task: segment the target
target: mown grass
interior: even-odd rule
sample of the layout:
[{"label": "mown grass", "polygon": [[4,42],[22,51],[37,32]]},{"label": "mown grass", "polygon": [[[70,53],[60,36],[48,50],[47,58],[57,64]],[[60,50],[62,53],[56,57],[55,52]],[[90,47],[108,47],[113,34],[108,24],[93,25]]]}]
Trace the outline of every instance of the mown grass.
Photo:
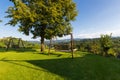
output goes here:
[{"label": "mown grass", "polygon": [[53,52],[52,50],[52,54],[49,56],[45,54],[42,54],[35,50],[29,51],[30,50],[20,51],[13,51],[11,50],[6,52],[4,51],[2,52],[1,50],[0,55],[0,80],[120,80],[120,60],[112,57],[104,57],[87,53],[81,52],[76,52],[74,56],[76,57],[73,59],[71,59],[71,54],[69,53],[57,52]]}]

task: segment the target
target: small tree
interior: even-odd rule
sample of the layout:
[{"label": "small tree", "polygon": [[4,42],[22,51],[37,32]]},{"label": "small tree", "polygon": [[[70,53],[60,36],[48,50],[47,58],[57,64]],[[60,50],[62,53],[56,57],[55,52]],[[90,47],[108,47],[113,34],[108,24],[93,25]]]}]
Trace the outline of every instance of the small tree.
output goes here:
[{"label": "small tree", "polygon": [[93,41],[93,43],[91,45],[91,52],[95,54],[100,54],[100,45],[98,41]]},{"label": "small tree", "polygon": [[50,41],[48,53],[50,54],[50,50],[52,45],[52,38],[57,37],[55,36],[62,37],[63,35],[67,35],[71,34],[72,30],[72,28],[70,24],[67,24],[69,25],[65,27],[67,28],[60,30],[59,29],[61,28],[57,27],[54,29],[52,28],[54,27],[49,27],[46,31],[46,36],[45,34],[46,39],[49,39]]},{"label": "small tree", "polygon": [[108,54],[108,50],[112,47],[112,43],[111,36],[112,34],[108,35],[101,35],[100,41],[102,52],[102,53],[103,56],[107,56]]}]

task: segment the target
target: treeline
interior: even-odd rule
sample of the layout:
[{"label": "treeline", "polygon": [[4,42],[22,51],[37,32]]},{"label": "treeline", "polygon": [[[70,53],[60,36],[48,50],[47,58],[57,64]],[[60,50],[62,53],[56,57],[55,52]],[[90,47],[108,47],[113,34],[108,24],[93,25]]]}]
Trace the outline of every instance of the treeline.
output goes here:
[{"label": "treeline", "polygon": [[[19,38],[11,37],[7,37],[0,39],[0,48],[7,48],[8,44],[11,44],[9,45],[10,47],[11,48],[23,48],[21,47],[28,48],[39,48],[39,44],[26,41],[23,40]],[[10,42],[10,40],[11,40],[11,41]]]},{"label": "treeline", "polygon": [[[76,41],[74,42],[76,46],[76,47],[79,51],[83,51],[88,52],[95,54],[99,54],[105,56],[112,56],[110,55],[115,56],[119,56],[120,54],[120,38],[119,37],[113,38],[109,37],[111,36],[105,35],[104,36],[104,37],[92,39],[86,39],[78,41]],[[103,39],[104,38],[106,39]],[[102,39],[104,40],[101,40]]]},{"label": "treeline", "polygon": [[[97,54],[105,56],[116,56],[116,57],[120,55],[120,37],[113,37],[110,35],[101,35],[101,37],[100,38],[88,39],[84,39],[74,40],[74,48],[77,48],[78,51],[87,52],[94,53],[92,54]],[[64,42],[56,44],[60,46],[59,47],[60,49],[62,45],[63,46],[64,46],[63,48],[62,46],[62,50],[65,46],[65,50],[66,49],[70,49],[70,41],[68,42]]]}]

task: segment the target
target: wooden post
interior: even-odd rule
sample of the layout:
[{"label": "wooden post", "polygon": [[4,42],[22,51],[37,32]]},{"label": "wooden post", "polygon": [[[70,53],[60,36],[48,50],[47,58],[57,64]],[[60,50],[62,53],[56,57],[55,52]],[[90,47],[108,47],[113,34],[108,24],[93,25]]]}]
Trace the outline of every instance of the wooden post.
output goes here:
[{"label": "wooden post", "polygon": [[73,60],[74,56],[73,53],[74,55],[73,46],[73,35],[74,34],[70,33],[71,37],[71,49],[72,58]]}]

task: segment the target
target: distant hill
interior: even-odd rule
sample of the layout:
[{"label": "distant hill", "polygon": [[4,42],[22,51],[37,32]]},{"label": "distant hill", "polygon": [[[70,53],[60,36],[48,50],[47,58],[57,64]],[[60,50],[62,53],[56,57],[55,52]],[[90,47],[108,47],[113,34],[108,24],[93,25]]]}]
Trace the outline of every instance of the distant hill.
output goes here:
[{"label": "distant hill", "polygon": [[27,41],[34,44],[40,44],[40,41]]},{"label": "distant hill", "polygon": [[[100,38],[87,38],[83,39],[79,38],[74,38],[74,42],[76,43],[80,41],[81,42],[86,41],[84,42],[95,40]],[[52,43],[55,44],[64,43],[62,44],[67,43],[68,43],[72,40],[68,39],[64,39],[60,40],[53,40]],[[40,41],[26,41],[30,44],[35,44],[40,45]],[[112,37],[112,40],[115,41],[120,41],[120,37]],[[46,40],[45,43],[47,45],[51,42],[48,40]]]}]

